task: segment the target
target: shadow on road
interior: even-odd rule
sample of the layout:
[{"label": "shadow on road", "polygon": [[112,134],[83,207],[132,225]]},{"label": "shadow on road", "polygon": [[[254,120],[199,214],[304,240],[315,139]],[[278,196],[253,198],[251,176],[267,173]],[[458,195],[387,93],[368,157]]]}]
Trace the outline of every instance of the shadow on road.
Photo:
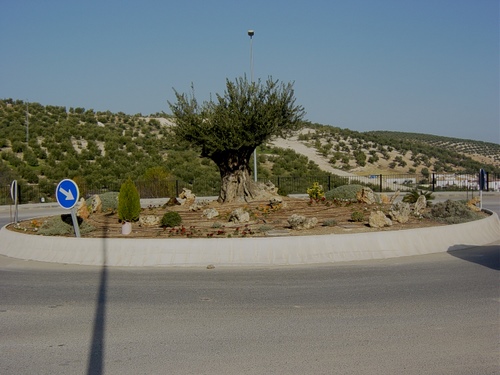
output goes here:
[{"label": "shadow on road", "polygon": [[89,354],[87,374],[90,375],[100,375],[104,373],[105,342],[106,316],[106,300],[108,271],[107,268],[107,251],[108,217],[106,217],[106,221],[103,230],[102,240],[103,262],[100,277],[99,287],[98,291],[94,321],[90,350]]},{"label": "shadow on road", "polygon": [[457,258],[474,263],[496,270],[500,270],[500,245],[476,246],[471,246],[464,249],[464,245],[456,245],[449,248],[447,252],[451,255]]}]

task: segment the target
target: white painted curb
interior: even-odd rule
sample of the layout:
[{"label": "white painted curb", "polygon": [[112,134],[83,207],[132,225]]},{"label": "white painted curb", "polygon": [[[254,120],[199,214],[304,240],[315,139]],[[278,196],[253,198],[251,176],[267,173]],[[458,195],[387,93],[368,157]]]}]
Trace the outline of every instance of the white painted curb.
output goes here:
[{"label": "white painted curb", "polygon": [[417,229],[368,233],[334,235],[278,237],[241,238],[182,239],[178,238],[158,239],[102,238],[72,238],[29,235],[11,231],[3,227],[0,231],[0,254],[15,258],[47,262],[87,265],[128,266],[206,266],[210,264],[218,266],[260,266],[313,264],[388,258],[451,251],[466,247],[488,245],[500,240],[500,220],[495,212],[489,217],[468,223]]}]

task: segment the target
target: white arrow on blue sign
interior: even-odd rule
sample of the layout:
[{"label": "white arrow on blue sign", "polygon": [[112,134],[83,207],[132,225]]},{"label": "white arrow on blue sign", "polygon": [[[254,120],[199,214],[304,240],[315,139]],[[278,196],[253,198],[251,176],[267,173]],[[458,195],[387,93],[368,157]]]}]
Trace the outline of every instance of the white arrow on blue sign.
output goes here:
[{"label": "white arrow on blue sign", "polygon": [[69,179],[65,179],[60,181],[56,189],[56,197],[59,204],[62,208],[69,209],[73,208],[76,204],[78,200],[79,196],[79,190],[77,184],[73,180]]}]

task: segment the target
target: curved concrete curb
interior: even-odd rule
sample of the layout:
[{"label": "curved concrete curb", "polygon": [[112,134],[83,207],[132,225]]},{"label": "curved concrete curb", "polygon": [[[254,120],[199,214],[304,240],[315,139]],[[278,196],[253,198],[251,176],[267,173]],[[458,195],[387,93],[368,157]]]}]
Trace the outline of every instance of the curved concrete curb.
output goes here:
[{"label": "curved concrete curb", "polygon": [[110,239],[45,237],[14,232],[3,227],[0,231],[0,254],[15,258],[48,262],[88,265],[128,266],[204,266],[211,264],[222,266],[259,266],[312,264],[397,257],[450,251],[470,246],[478,246],[490,244],[500,240],[500,220],[495,212],[488,218],[463,224],[407,230],[335,235],[256,238],[168,239],[138,239],[116,238]]}]

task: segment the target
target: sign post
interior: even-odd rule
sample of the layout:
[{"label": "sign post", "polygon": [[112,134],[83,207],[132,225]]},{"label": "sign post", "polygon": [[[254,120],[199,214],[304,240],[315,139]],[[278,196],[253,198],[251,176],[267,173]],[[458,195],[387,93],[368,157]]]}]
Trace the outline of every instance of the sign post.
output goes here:
[{"label": "sign post", "polygon": [[71,214],[76,237],[80,238],[80,232],[75,210],[75,206],[78,201],[79,195],[79,190],[77,184],[73,180],[65,179],[60,181],[56,189],[56,197],[59,204],[62,208],[71,210]]},{"label": "sign post", "polygon": [[485,173],[484,169],[480,169],[479,175],[479,179],[480,197],[480,208],[482,211],[482,205],[483,201],[482,197],[482,193],[486,186],[486,171]]},{"label": "sign post", "polygon": [[18,189],[18,185],[17,180],[13,180],[11,184],[10,191],[12,200],[14,201],[15,210],[14,217],[15,224],[19,223],[18,222],[18,204],[19,198],[18,193],[19,193]]}]

